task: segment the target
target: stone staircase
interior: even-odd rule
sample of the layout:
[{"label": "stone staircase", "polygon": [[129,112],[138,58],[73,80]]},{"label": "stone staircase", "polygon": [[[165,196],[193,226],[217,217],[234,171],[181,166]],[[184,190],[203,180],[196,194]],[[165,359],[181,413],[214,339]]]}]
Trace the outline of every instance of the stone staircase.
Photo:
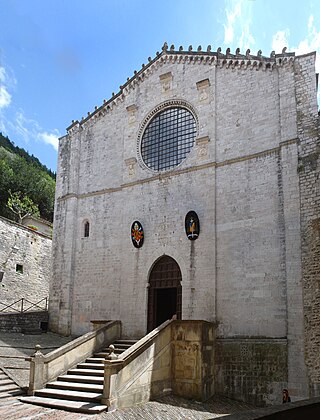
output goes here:
[{"label": "stone staircase", "polygon": [[[109,348],[106,348],[95,354],[84,362],[78,364],[76,368],[71,369],[64,375],[58,377],[56,381],[50,382],[42,389],[36,391],[34,396],[22,397],[18,399],[23,402],[64,410],[79,412],[89,414],[96,414],[106,410],[108,406],[101,404],[101,400],[103,391],[104,373],[104,360],[110,353]],[[113,345],[115,354],[119,355],[138,341],[136,340],[117,340]]]},{"label": "stone staircase", "polygon": [[0,403],[11,399],[15,399],[16,397],[21,395],[24,394],[23,390],[1,369],[0,370]]}]

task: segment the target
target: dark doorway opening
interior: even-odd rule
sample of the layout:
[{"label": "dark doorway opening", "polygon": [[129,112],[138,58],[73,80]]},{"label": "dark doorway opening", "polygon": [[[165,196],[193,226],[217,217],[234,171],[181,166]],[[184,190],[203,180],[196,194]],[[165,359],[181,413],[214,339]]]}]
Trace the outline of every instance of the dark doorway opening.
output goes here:
[{"label": "dark doorway opening", "polygon": [[161,289],[156,289],[156,324],[159,325],[165,321],[172,318],[173,315],[176,315],[177,305],[177,288],[165,288]]},{"label": "dark doorway opening", "polygon": [[176,315],[177,319],[181,319],[181,299],[182,295],[181,278],[181,272],[179,266],[175,260],[168,256],[162,256],[156,263],[152,269],[149,279],[148,312],[148,332],[149,332],[167,320]]}]

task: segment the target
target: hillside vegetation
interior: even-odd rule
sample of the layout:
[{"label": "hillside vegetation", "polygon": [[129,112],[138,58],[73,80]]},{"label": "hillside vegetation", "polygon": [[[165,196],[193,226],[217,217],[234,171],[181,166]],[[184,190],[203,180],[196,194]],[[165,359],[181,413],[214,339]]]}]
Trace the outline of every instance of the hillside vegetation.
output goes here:
[{"label": "hillside vegetation", "polygon": [[54,196],[55,190],[55,174],[45,166],[35,157],[24,150],[14,145],[14,143],[0,133],[0,215],[13,220],[17,220],[16,215],[8,208],[7,203],[11,193],[21,193],[21,197],[28,197],[38,207],[40,215],[44,220],[53,221]]}]

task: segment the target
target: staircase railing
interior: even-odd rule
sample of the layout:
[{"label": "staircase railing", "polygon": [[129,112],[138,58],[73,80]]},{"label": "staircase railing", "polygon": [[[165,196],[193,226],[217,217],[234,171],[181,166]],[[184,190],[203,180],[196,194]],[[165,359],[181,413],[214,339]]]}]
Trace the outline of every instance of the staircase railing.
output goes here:
[{"label": "staircase railing", "polygon": [[70,369],[74,367],[95,352],[108,345],[121,337],[121,321],[106,321],[102,327],[98,328],[94,331],[85,334],[57,349],[45,355],[42,354],[40,345],[36,345],[36,351],[33,356],[25,359],[30,362],[30,376],[28,394],[33,395],[35,391],[44,387],[47,382],[54,380],[60,375],[65,373]]},{"label": "staircase railing", "polygon": [[16,301],[9,305],[5,303],[0,302],[0,313],[21,313],[33,310],[42,311],[47,311],[48,309],[48,297],[46,297],[36,302],[32,302],[26,298],[22,298]]}]

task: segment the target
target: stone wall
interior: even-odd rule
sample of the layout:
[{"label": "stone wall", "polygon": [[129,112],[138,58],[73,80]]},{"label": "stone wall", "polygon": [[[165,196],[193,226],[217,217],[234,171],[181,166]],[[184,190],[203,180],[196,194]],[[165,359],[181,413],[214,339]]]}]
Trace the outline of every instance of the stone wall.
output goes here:
[{"label": "stone wall", "polygon": [[31,312],[19,313],[4,313],[0,314],[0,332],[21,333],[32,333],[42,331],[46,332],[48,325],[48,311],[29,311]]},{"label": "stone wall", "polygon": [[287,356],[287,341],[284,339],[242,339],[217,339],[216,344],[215,367],[216,393],[238,400],[249,402],[255,405],[260,406],[272,404],[280,404],[282,401],[282,389],[287,387],[288,379]]},{"label": "stone wall", "polygon": [[[263,395],[257,381],[247,388],[249,400],[256,392],[259,404],[275,401],[278,389],[286,380],[293,399],[306,398],[308,391],[304,352],[304,335],[303,310],[313,318],[309,325],[318,320],[315,310],[307,307],[317,294],[311,265],[316,256],[309,242],[302,250],[303,267],[309,264],[310,276],[304,274],[305,279],[313,277],[309,300],[306,292],[302,300],[301,254],[301,230],[307,232],[305,219],[311,216],[313,226],[317,226],[312,198],[316,185],[316,175],[309,179],[307,189],[303,185],[302,172],[297,172],[302,141],[309,145],[316,140],[312,133],[315,121],[314,104],[316,93],[311,79],[314,74],[314,53],[299,57],[285,53],[276,57],[243,57],[239,60],[229,55],[194,52],[172,53],[165,50],[122,88],[120,92],[80,122],[73,122],[66,136],[60,139],[55,215],[53,280],[50,295],[50,322],[53,330],[65,334],[80,334],[88,331],[91,319],[122,319],[124,336],[138,338],[146,334],[147,322],[149,274],[154,263],[163,255],[168,255],[176,260],[181,270],[182,280],[182,318],[215,321],[219,323],[218,335],[221,339],[254,338],[267,340],[259,343],[269,349],[269,340],[287,340],[286,351],[281,351],[275,365],[286,366],[286,373],[277,377],[275,391],[268,385],[269,396]],[[185,159],[174,170],[157,172],[146,167],[140,154],[140,139],[149,120],[166,107],[185,107],[194,115],[197,129],[195,144]],[[202,231],[197,241],[189,241],[184,232],[184,218],[189,210],[197,211]],[[133,220],[139,220],[144,228],[145,238],[143,248],[133,248],[130,238],[130,228]],[[272,365],[267,352],[260,348],[254,352],[261,362]],[[309,345],[310,364],[316,365],[316,352]],[[85,238],[83,225],[90,222],[90,236]],[[220,376],[219,388],[224,389],[225,379]],[[308,116],[310,100],[314,119]],[[300,210],[299,200],[302,188],[304,196]],[[310,343],[319,340],[312,335],[310,326]],[[304,130],[299,124],[310,126],[310,132]]]},{"label": "stone wall", "polygon": [[301,224],[302,254],[302,267],[305,332],[305,349],[311,395],[320,395],[320,361],[319,357],[320,339],[320,291],[319,287],[320,279],[320,160],[320,135],[318,109],[316,99],[316,82],[313,71],[315,57],[306,55],[301,61],[296,63],[295,70],[297,81],[297,101],[299,148],[299,162],[298,169],[300,181]]},{"label": "stone wall", "polygon": [[[0,310],[4,307],[4,303],[8,305],[23,298],[35,303],[48,296],[49,292],[49,284],[51,273],[51,238],[4,218],[0,217],[0,272],[3,273],[0,285]],[[14,307],[19,310],[22,302]],[[28,306],[26,301],[25,306]]]}]

